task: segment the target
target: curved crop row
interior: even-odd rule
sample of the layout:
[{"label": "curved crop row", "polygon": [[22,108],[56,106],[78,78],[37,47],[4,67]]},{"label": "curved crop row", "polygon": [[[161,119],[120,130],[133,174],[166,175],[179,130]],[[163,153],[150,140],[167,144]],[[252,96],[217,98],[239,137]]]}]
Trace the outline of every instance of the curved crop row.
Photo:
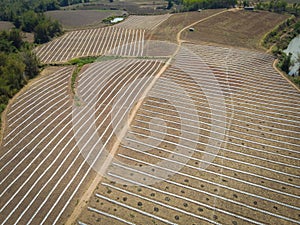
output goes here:
[{"label": "curved crop row", "polygon": [[[51,76],[44,76],[34,84],[23,94],[18,98],[9,111],[8,116],[8,128],[4,138],[4,145],[1,152],[0,161],[1,180],[0,184],[1,194],[1,201],[0,206],[1,216],[0,220],[2,224],[24,223],[33,215],[35,211],[40,205],[40,201],[43,197],[45,192],[44,187],[49,190],[56,184],[49,178],[53,175],[57,180],[63,171],[56,175],[52,174],[53,168],[60,166],[51,162],[56,156],[61,160],[65,157],[61,143],[60,136],[66,134],[68,128],[67,124],[70,119],[72,109],[70,100],[68,87],[69,79],[73,69],[72,67],[62,67],[53,72]],[[33,220],[36,224],[41,217],[41,213],[38,213],[38,218]],[[47,207],[51,205],[51,201],[49,201]],[[75,146],[75,142],[71,143]],[[64,187],[60,186],[61,190]],[[56,192],[53,197],[57,194]]]},{"label": "curved crop row", "polygon": [[[104,54],[110,52],[111,50],[121,46],[119,50],[118,55],[133,56],[143,56],[142,52],[144,39],[145,30],[140,30],[128,29],[112,27],[103,28],[75,31],[69,32],[63,36],[48,43],[44,45],[39,46],[35,51],[37,55],[43,63],[64,62],[74,58],[86,56],[95,56]],[[131,46],[130,43],[134,43]]]},{"label": "curved crop row", "polygon": [[168,19],[171,15],[172,14],[166,14],[162,15],[144,16],[129,16],[125,21],[120,23],[115,26],[129,29],[139,29],[152,30],[159,26],[161,23]]},{"label": "curved crop row", "polygon": [[[67,91],[67,85],[72,68],[66,66],[45,79],[41,80],[18,99],[11,109],[9,128],[6,136],[4,150],[0,158],[1,172],[1,216],[0,221],[4,224],[22,223],[31,224],[52,224],[59,223],[66,218],[67,213],[75,206],[75,197],[85,189],[86,182],[93,177],[95,167],[107,153],[118,132],[120,119],[139,97],[162,65],[161,61],[151,60],[131,60],[117,60],[94,64],[80,75],[78,92],[81,102],[72,106]],[[122,88],[126,88],[118,102],[116,114],[112,113],[116,99]],[[94,114],[98,117],[91,123],[96,124],[96,131],[90,128],[91,120],[95,119]],[[63,85],[58,85],[56,91],[54,82],[57,78]],[[12,125],[14,118],[18,113],[18,122]],[[48,87],[44,87],[46,82],[50,83]],[[93,139],[99,135],[101,139]],[[29,106],[36,103],[37,107]],[[84,102],[84,106],[79,105]]]},{"label": "curved crop row", "polygon": [[109,176],[103,179],[99,184],[91,201],[79,220],[91,224],[112,222],[130,224],[142,223],[175,224],[261,224],[266,223],[297,224],[299,207],[299,179],[298,175],[300,158],[298,150],[300,144],[299,115],[300,109],[296,103],[300,93],[291,88],[287,82],[272,70],[272,57],[260,53],[209,46],[186,45],[190,50],[184,49],[179,52],[174,62],[158,80],[143,103],[120,146],[115,159],[107,172]]}]

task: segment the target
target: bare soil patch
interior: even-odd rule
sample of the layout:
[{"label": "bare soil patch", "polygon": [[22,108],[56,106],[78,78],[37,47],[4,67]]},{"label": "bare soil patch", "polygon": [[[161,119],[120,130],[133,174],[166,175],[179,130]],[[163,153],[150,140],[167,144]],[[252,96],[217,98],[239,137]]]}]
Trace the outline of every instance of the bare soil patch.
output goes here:
[{"label": "bare soil patch", "polygon": [[227,45],[237,47],[241,47],[253,49],[263,49],[260,45],[260,41],[266,33],[272,29],[278,24],[284,20],[288,18],[288,15],[284,15],[262,11],[249,12],[247,11],[239,10],[237,11],[229,11],[225,13],[209,19],[194,26],[195,31],[184,31],[182,34],[182,39],[195,43],[200,44],[204,42],[214,43],[223,45]]},{"label": "bare soil patch", "polygon": [[163,14],[169,12],[169,11],[165,9],[167,5],[167,1],[161,0],[156,1],[134,0],[115,0],[112,2],[105,0],[100,0],[96,2],[85,3],[74,5],[69,6],[64,8],[64,9],[89,10],[112,10],[110,9],[119,10],[124,10],[128,12],[130,14],[137,14],[141,15],[150,14]]},{"label": "bare soil patch", "polygon": [[123,15],[124,11],[118,10],[58,10],[56,11],[52,11],[46,12],[46,16],[47,15],[57,20],[62,24],[64,28],[68,29],[81,28],[95,26],[104,26],[106,25],[102,23],[102,20],[108,17],[113,16],[119,16]]},{"label": "bare soil patch", "polygon": [[222,11],[218,9],[214,10],[203,10],[202,12],[198,12],[178,13],[173,15],[167,20],[162,23],[157,27],[154,30],[151,35],[151,39],[156,40],[160,40],[167,41],[176,42],[176,35],[180,30],[188,25],[197,21],[203,19],[220,11]]},{"label": "bare soil patch", "polygon": [[13,24],[13,23],[6,21],[0,21],[0,31],[9,30],[15,27]]}]

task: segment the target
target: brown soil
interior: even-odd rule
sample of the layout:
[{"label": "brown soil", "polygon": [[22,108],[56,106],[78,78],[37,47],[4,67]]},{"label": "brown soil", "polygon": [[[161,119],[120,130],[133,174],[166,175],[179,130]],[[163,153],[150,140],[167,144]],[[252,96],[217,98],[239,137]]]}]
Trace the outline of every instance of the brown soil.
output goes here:
[{"label": "brown soil", "polygon": [[[266,145],[271,145],[292,150],[296,150],[295,146],[284,145],[274,142],[280,140],[275,133],[266,133],[267,129],[261,129],[261,125],[272,128],[278,126],[265,117],[269,112],[263,113],[258,111],[262,106],[269,105],[261,103],[258,107],[254,107],[241,96],[243,92],[251,90],[247,83],[242,81],[235,86],[234,73],[229,73],[229,87],[224,86],[224,91],[230,87],[235,89],[235,96],[226,96],[226,104],[232,104],[233,108],[228,108],[228,116],[232,115],[232,122],[226,141],[222,146],[212,164],[205,170],[198,170],[201,160],[205,154],[205,145],[208,141],[209,132],[199,129],[200,138],[193,156],[179,172],[165,181],[160,181],[148,187],[132,185],[125,185],[122,180],[111,177],[102,179],[89,201],[88,206],[138,224],[161,224],[161,221],[146,216],[101,198],[94,196],[99,194],[117,202],[130,206],[179,224],[204,224],[208,222],[177,211],[176,208],[210,219],[222,224],[252,224],[249,221],[230,215],[218,210],[213,210],[214,207],[247,218],[264,223],[267,221],[273,224],[292,224],[283,219],[273,216],[272,214],[282,215],[293,220],[298,220],[298,211],[278,203],[289,204],[299,207],[299,203],[292,197],[285,194],[299,195],[299,190],[294,186],[289,186],[298,184],[300,179],[290,176],[279,176],[276,171],[282,171],[295,176],[298,171],[286,165],[297,165],[294,159],[283,158],[269,153],[277,153],[288,156],[297,157],[297,153],[289,153]],[[168,129],[161,143],[156,146],[166,150],[152,149],[145,152],[155,156],[149,156],[143,153],[131,150],[130,146],[142,151],[143,147],[126,140],[119,148],[117,153],[145,162],[144,163],[115,156],[123,165],[160,177],[162,170],[157,168],[149,172],[147,163],[156,164],[162,160],[155,157],[169,158],[171,154],[165,151],[174,151],[178,140],[171,135],[179,135],[178,130]],[[146,102],[148,106],[143,104],[139,109],[130,130],[140,135],[135,135],[135,140],[143,140],[142,135],[149,136],[149,131],[134,126],[147,128],[146,124],[138,122],[137,120],[147,121],[151,118],[159,117],[177,123],[176,115],[172,111],[172,106],[167,105],[163,101],[156,103]],[[184,73],[177,71],[167,72],[162,75],[166,79],[168,74],[190,91],[195,103],[199,105],[200,116],[206,116],[208,120],[201,118],[201,122],[209,123],[210,111],[206,109],[207,103],[204,93],[191,80],[190,84],[183,84],[180,80]],[[99,224],[113,222],[117,224],[117,220],[91,211],[85,208],[78,220],[92,224]],[[139,173],[112,166],[108,169],[111,174],[116,174],[128,179],[140,182]],[[215,76],[221,84],[226,84],[226,69],[217,67],[213,64],[216,59],[206,56],[207,64],[214,70],[221,70]],[[248,120],[243,117],[244,114],[234,110],[241,110],[243,106],[252,108],[247,111],[257,114]],[[169,205],[171,209],[133,195],[137,195]],[[269,71],[277,78],[272,81],[284,86],[285,82]],[[279,128],[300,131],[284,124]],[[172,196],[172,194],[191,199],[193,202]],[[292,120],[293,113],[285,113],[286,118]],[[241,78],[248,78],[236,66],[236,72],[243,74]],[[270,62],[261,69],[268,71],[267,67],[272,67]],[[167,127],[181,128],[168,122]],[[249,56],[243,55],[245,62],[253,52],[248,52]],[[210,49],[211,56],[220,52]],[[245,155],[246,154],[261,158],[263,159],[255,159]],[[201,128],[210,129],[205,124],[201,124]],[[269,141],[261,139],[259,137],[269,137]],[[238,160],[246,163],[237,163],[232,160]],[[256,132],[251,132],[248,128],[256,129]],[[264,213],[258,210],[265,210],[271,214]],[[281,135],[288,135],[284,132],[277,132]],[[285,165],[279,165],[273,162],[281,162]],[[271,115],[282,119],[281,115]],[[271,199],[272,203],[261,198]],[[266,94],[272,91],[266,88]],[[228,58],[229,62],[233,63],[232,58]],[[238,53],[233,50],[234,54],[235,58]],[[258,63],[261,56],[257,54]],[[259,76],[254,73],[248,76]],[[146,179],[152,179],[147,176],[142,176]],[[156,109],[157,105],[164,109]],[[252,121],[252,126],[246,123]],[[236,124],[243,127],[238,129]],[[254,138],[250,134],[259,136]],[[143,143],[150,143],[146,139]],[[240,135],[234,131],[242,132]],[[171,195],[166,194],[161,191],[170,193]],[[263,167],[271,170],[258,168]],[[269,179],[279,180],[276,182]],[[106,184],[112,185],[109,188]],[[286,103],[290,102],[287,98]],[[266,152],[254,151],[261,150]],[[238,97],[242,99],[234,99]]]},{"label": "brown soil", "polygon": [[106,25],[101,21],[104,19],[111,16],[122,16],[124,12],[120,10],[101,10],[103,11],[97,10],[58,10],[56,11],[50,11],[46,12],[46,15],[51,17],[52,18],[57,20],[62,24],[65,29],[76,29],[94,27],[101,27]]},{"label": "brown soil", "polygon": [[250,12],[242,10],[237,10],[235,11],[229,11],[225,13],[198,24],[194,26],[195,31],[185,31],[182,36],[182,39],[194,43],[198,44],[209,43],[214,43],[223,45],[227,45],[235,47],[240,47],[254,49],[263,49],[260,45],[260,41],[266,33],[273,29],[276,25],[280,23],[290,16],[262,11],[258,11]]},{"label": "brown soil", "polygon": [[153,31],[151,35],[151,39],[156,40],[169,41],[177,43],[176,35],[181,29],[195,22],[205,18],[218,12],[223,11],[221,10],[205,10],[201,12],[178,13],[172,15],[169,19],[165,21],[161,24]]},{"label": "brown soil", "polygon": [[[292,195],[299,196],[299,189],[295,187],[300,183],[296,174],[300,171],[290,166],[297,166],[297,159],[299,155],[296,151],[299,139],[291,144],[283,144],[275,141],[289,141],[295,137],[290,134],[294,131],[299,132],[299,127],[291,126],[299,123],[294,119],[299,113],[299,107],[293,105],[294,99],[289,96],[281,103],[287,106],[295,106],[294,111],[285,114],[284,106],[274,109],[278,114],[267,111],[263,113],[260,109],[273,104],[275,100],[265,98],[265,103],[255,98],[256,90],[251,84],[264,85],[266,96],[272,96],[274,92],[284,95],[286,90],[295,96],[300,93],[288,86],[284,80],[272,70],[270,57],[249,51],[241,52],[232,50],[233,54],[226,58],[230,68],[230,73],[225,69],[223,59],[227,52],[226,48],[211,48],[208,53],[205,47],[189,46],[192,50],[204,57],[204,61],[213,72],[223,91],[227,92],[224,100],[227,106],[227,120],[231,120],[231,126],[227,123],[228,130],[226,140],[219,140],[223,145],[209,167],[204,170],[200,168],[201,161],[206,154],[205,149],[211,136],[210,131],[211,113],[205,92],[181,70],[172,69],[167,63],[155,76],[171,79],[187,91],[193,100],[198,112],[200,126],[195,129],[200,138],[194,139],[197,143],[190,158],[178,172],[164,181],[159,180],[151,186],[126,185],[121,179],[97,176],[94,172],[90,173],[85,181],[58,222],[59,224],[68,223],[77,224],[77,220],[91,224],[122,224],[120,221],[91,211],[86,207],[91,207],[136,224],[166,224],[161,221],[112,202],[115,201],[178,224],[212,224],[205,220],[196,217],[199,216],[221,224],[252,224],[248,219],[263,223],[280,224],[293,224],[275,215],[280,215],[298,221],[300,216],[296,209],[285,205],[300,207],[299,202]],[[133,136],[122,127],[120,136],[124,138],[120,144],[114,136],[108,140],[108,134],[104,135],[112,154],[101,168],[103,173],[113,158],[129,167],[134,167],[139,173],[111,165],[107,170],[113,174],[123,171],[121,177],[137,181],[143,179],[156,179],[139,175],[141,171],[159,177],[165,171],[160,168],[146,169],[149,164],[156,164],[166,158],[171,156],[179,142],[181,121],[174,107],[166,100],[158,98],[147,98],[142,102],[138,103],[131,112],[130,120],[131,126],[130,131],[138,134]],[[216,10],[206,10],[189,14],[176,14],[157,28],[152,34],[152,39],[172,41],[181,44],[182,40],[201,42],[207,40],[218,44],[259,49],[258,42],[260,38],[271,26],[282,20],[284,16],[278,16],[273,24],[274,14],[258,12],[262,16],[252,17],[257,12],[227,12],[197,24],[195,22],[220,11]],[[133,151],[130,146],[142,151],[143,147],[125,138],[134,136],[134,140],[141,140],[151,144],[145,137],[151,136],[147,124],[153,117],[168,121],[165,135],[155,149],[143,152]],[[78,166],[84,160],[79,156],[74,165],[74,170],[70,171],[48,202],[42,209],[36,223],[40,222],[64,187],[73,176]],[[89,167],[85,164],[80,173],[46,222],[51,223],[55,218],[78,183],[80,178]],[[14,206],[38,176],[36,173],[31,182],[25,186],[20,195],[0,216],[0,221]],[[106,119],[104,114],[96,123],[102,134],[111,118]],[[36,201],[34,205],[22,219],[21,223],[26,223],[40,202]],[[23,204],[32,199],[42,185],[41,181]],[[207,31],[201,40],[194,36],[203,28]],[[64,172],[63,167],[51,183],[52,187]],[[2,205],[18,187],[13,186],[10,193],[2,199]],[[144,92],[145,97],[156,82],[155,78]],[[192,23],[196,31],[192,32],[182,30]],[[49,75],[56,70],[51,67],[44,71],[44,75]],[[77,148],[68,161],[68,165],[74,161]],[[111,98],[116,97],[112,89],[107,89],[107,95],[112,94]],[[261,18],[266,18],[266,26],[260,27]],[[249,35],[250,42],[245,44],[244,35]],[[120,71],[117,80],[125,76],[125,72]],[[51,191],[51,185],[44,190],[44,195]],[[290,120],[283,124],[278,123],[282,118]],[[1,178],[11,170],[10,166],[7,171],[1,172]],[[274,77],[270,84],[264,81],[269,77]],[[130,160],[118,155],[119,153],[134,159]],[[283,88],[272,90],[272,84]],[[254,106],[247,99],[259,102]],[[248,91],[253,92],[246,97],[242,94]],[[244,117],[249,112],[253,113],[252,117]],[[23,168],[19,168],[13,175],[20,173]],[[173,160],[180,161],[180,157],[173,156]],[[98,104],[107,105],[98,98]],[[258,73],[257,66],[262,70],[263,74]],[[39,124],[32,124],[28,131]],[[232,213],[244,218],[243,219],[225,212]],[[226,38],[225,32],[233,33]],[[248,157],[244,154],[252,155],[259,158]],[[71,147],[77,143],[72,139]],[[61,149],[57,148],[53,158]],[[277,172],[289,173],[283,176]],[[99,194],[105,198],[96,197],[95,194]],[[277,135],[287,135],[286,139]],[[12,218],[9,222],[13,223],[16,218]],[[268,214],[258,210],[267,210]],[[72,129],[71,125],[64,132]],[[51,175],[51,170],[44,180]],[[18,148],[27,144],[23,142]],[[35,137],[33,133],[28,139]],[[271,199],[272,203],[263,199]],[[17,214],[22,212],[21,206]],[[60,160],[66,155],[66,150]],[[155,89],[158,93],[162,89]],[[108,114],[112,108],[108,107]],[[52,144],[48,150],[53,149]],[[13,180],[13,176],[7,180]],[[253,80],[244,81],[248,78]],[[100,123],[105,119],[104,124]]]}]

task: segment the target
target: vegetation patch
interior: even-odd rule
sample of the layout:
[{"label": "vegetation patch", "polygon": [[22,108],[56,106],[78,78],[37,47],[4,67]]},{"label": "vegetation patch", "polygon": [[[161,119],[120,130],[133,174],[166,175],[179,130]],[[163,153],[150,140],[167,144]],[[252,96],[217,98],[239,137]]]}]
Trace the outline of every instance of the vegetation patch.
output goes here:
[{"label": "vegetation patch", "polygon": [[[294,16],[292,16],[281,24],[277,26],[274,30],[267,34],[263,40],[263,46],[270,49],[274,55],[278,58],[278,62],[277,67],[287,74],[289,73],[289,69],[292,63],[291,58],[292,55],[290,54],[287,55],[283,50],[287,48],[291,40],[297,36],[300,35],[300,20],[298,19]],[[300,86],[300,79],[299,77],[287,76],[289,79],[297,85]]]},{"label": "vegetation patch", "polygon": [[39,72],[39,63],[37,58],[32,51],[32,47],[29,43],[23,42],[22,37],[20,31],[16,29],[12,29],[11,31],[4,31],[0,32],[0,115],[4,110],[10,98],[12,98],[28,81],[28,79],[34,78]]},{"label": "vegetation patch", "polygon": [[25,32],[34,32],[34,38],[36,43],[44,43],[50,41],[54,37],[61,35],[63,33],[62,28],[59,22],[51,19],[45,16],[42,12],[49,10],[53,10],[59,8],[57,1],[49,0],[47,3],[35,0],[29,2],[27,1],[16,0],[16,1],[4,0],[0,2],[0,20],[9,21],[13,22],[16,28],[20,29]]},{"label": "vegetation patch", "polygon": [[[233,7],[237,4],[237,0],[229,0],[225,1],[215,0],[176,0],[178,1],[173,1],[180,5],[183,5],[182,11],[194,11],[200,9],[207,9],[222,8],[226,8]],[[170,3],[169,4],[170,6]]]},{"label": "vegetation patch", "polygon": [[44,13],[48,16],[60,22],[64,28],[69,29],[79,28],[101,26],[105,26],[102,22],[102,20],[108,17],[116,15],[123,15],[125,11],[117,10],[54,10],[56,11],[51,11]]},{"label": "vegetation patch", "polygon": [[295,16],[291,16],[291,17],[287,19],[275,27],[271,32],[267,33],[263,39],[262,44],[265,48],[270,49],[268,48],[272,47],[272,51],[276,54],[276,50],[288,48],[287,47],[290,41],[291,40],[296,36],[299,31],[300,23],[298,22],[297,24],[297,20]]},{"label": "vegetation patch", "polygon": [[71,88],[74,95],[75,93],[75,86],[77,77],[79,73],[84,65],[89,64],[94,62],[99,58],[97,57],[84,57],[82,58],[78,58],[70,60],[69,63],[71,65],[75,65],[77,66],[72,75],[71,82]]}]

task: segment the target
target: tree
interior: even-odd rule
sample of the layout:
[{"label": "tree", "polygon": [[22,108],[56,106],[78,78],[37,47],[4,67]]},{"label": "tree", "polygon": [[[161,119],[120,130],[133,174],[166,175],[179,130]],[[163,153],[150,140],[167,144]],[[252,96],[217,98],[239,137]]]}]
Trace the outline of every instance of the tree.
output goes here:
[{"label": "tree", "polygon": [[23,58],[23,62],[25,65],[25,71],[24,71],[26,76],[31,79],[38,75],[39,71],[39,62],[37,57],[32,51],[28,50],[26,50],[21,54]]},{"label": "tree", "polygon": [[293,6],[293,10],[295,11],[295,15],[298,15],[298,11],[300,8],[300,3],[294,3]]},{"label": "tree", "polygon": [[248,0],[244,0],[243,3],[243,7],[248,7],[250,4]]},{"label": "tree", "polygon": [[0,32],[0,51],[7,53],[17,52],[17,50],[20,50],[23,45],[22,37],[21,36],[20,31],[16,29],[12,29],[12,30],[8,32],[6,31]]},{"label": "tree", "polygon": [[299,67],[298,66],[298,70],[297,73],[298,71],[298,76],[300,76],[300,54],[299,52],[297,56],[296,63],[297,63]]},{"label": "tree", "polygon": [[226,0],[228,1],[222,0],[184,0],[182,1],[185,8],[186,9],[191,11],[200,9],[201,8],[227,8],[235,6],[237,4],[237,0]]},{"label": "tree", "polygon": [[50,41],[51,38],[49,34],[48,23],[45,21],[41,22],[35,27],[34,39],[35,43],[42,44],[40,43],[45,43],[49,41]]},{"label": "tree", "polygon": [[60,6],[69,6],[70,4],[69,0],[60,0]]},{"label": "tree", "polygon": [[19,30],[15,29],[12,29],[9,33],[8,40],[12,42],[12,44],[15,48],[20,49],[22,47],[23,43],[22,37]]},{"label": "tree", "polygon": [[62,34],[63,29],[61,24],[56,20],[52,21],[53,20],[48,20],[50,24],[49,27],[49,33],[51,34],[49,34],[51,38],[52,38],[58,35]]},{"label": "tree", "polygon": [[171,9],[173,6],[173,4],[172,0],[168,0],[168,4],[167,9]]},{"label": "tree", "polygon": [[16,52],[17,49],[12,45],[12,43],[5,39],[0,38],[0,52],[10,53],[12,52]]},{"label": "tree", "polygon": [[286,1],[282,0],[271,0],[269,3],[268,10],[271,11],[277,12],[280,13],[284,11],[286,11],[287,3]]},{"label": "tree", "polygon": [[11,97],[20,89],[24,86],[25,82],[23,75],[23,74],[25,70],[25,65],[18,54],[10,54],[6,57],[5,62],[5,66],[2,71],[5,76],[5,78],[10,90],[10,97]]},{"label": "tree", "polygon": [[48,42],[49,41],[54,37],[59,35],[62,34],[62,27],[59,23],[58,21],[54,21],[49,18],[47,18],[44,16],[36,27],[35,26],[34,33],[35,43],[39,43],[39,44]]},{"label": "tree", "polygon": [[38,15],[33,11],[28,11],[22,15],[21,22],[22,25],[21,26],[23,31],[27,32],[31,32],[34,31],[35,27],[38,25],[39,21]]},{"label": "tree", "polygon": [[284,52],[283,54],[283,58],[281,68],[284,72],[289,73],[289,69],[291,64],[291,59],[292,55],[290,52],[287,56]]}]

